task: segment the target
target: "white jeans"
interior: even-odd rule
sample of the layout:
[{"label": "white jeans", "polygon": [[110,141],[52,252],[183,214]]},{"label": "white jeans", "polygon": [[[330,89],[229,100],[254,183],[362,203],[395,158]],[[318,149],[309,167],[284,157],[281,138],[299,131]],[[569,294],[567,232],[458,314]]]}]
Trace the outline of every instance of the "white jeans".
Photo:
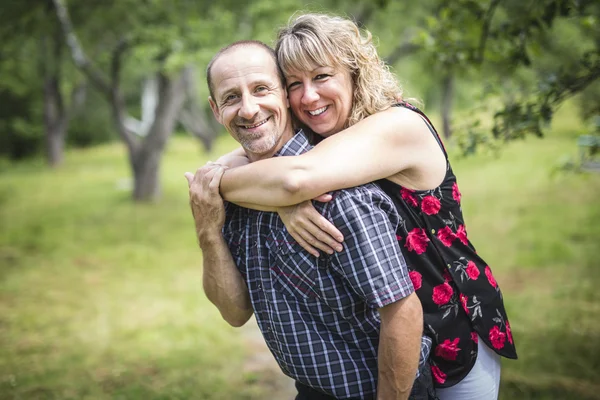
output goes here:
[{"label": "white jeans", "polygon": [[498,396],[501,370],[500,356],[492,350],[478,337],[478,355],[475,363],[472,369],[466,377],[460,382],[452,387],[435,389],[440,400],[497,400]]}]

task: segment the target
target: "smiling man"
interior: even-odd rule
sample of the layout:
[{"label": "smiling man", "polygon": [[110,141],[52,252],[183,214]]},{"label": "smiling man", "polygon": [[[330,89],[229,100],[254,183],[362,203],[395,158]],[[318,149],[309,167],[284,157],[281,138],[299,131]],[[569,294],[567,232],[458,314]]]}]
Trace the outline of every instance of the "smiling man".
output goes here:
[{"label": "smiling man", "polygon": [[[203,286],[207,296],[228,323],[236,327],[245,324],[253,314],[268,346],[284,373],[296,380],[298,399],[406,399],[411,391],[421,355],[423,364],[431,343],[422,338],[422,312],[394,233],[401,221],[391,200],[373,184],[334,192],[330,202],[317,204],[317,210],[336,225],[346,238],[343,250],[330,255],[314,256],[303,250],[287,231],[277,213],[254,210],[223,202],[219,194],[219,183],[225,167],[214,164],[199,169],[196,174],[186,173],[190,190],[190,200],[200,246],[203,251]],[[272,157],[300,155],[312,147],[303,132],[294,133],[289,112],[287,95],[272,49],[260,42],[244,41],[226,47],[213,58],[207,70],[211,107],[215,117],[242,146],[250,162]],[[427,398],[426,388],[415,385],[412,398]],[[420,386],[432,381],[428,376]],[[427,374],[429,367],[419,368]]]},{"label": "smiling man", "polygon": [[294,134],[288,110],[289,106],[286,92],[282,84],[272,50],[259,42],[240,42],[249,44],[234,44],[220,51],[213,59],[207,69],[207,78],[210,94],[209,102],[215,117],[220,124],[224,125],[233,138],[240,143],[251,161],[268,158],[292,138]]}]

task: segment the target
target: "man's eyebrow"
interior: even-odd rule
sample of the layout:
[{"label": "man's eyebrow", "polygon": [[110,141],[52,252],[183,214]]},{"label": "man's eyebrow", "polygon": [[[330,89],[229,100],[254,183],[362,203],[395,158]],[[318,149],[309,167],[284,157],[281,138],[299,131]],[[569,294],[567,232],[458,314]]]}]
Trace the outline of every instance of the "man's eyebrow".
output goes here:
[{"label": "man's eyebrow", "polygon": [[278,82],[265,79],[260,79],[262,80],[257,80],[253,85],[254,87],[259,86],[277,87],[277,83]]},{"label": "man's eyebrow", "polygon": [[233,93],[233,94],[237,92],[236,88],[227,88],[220,93],[219,93],[217,97],[220,99],[221,99],[224,97],[228,96],[228,95]]}]

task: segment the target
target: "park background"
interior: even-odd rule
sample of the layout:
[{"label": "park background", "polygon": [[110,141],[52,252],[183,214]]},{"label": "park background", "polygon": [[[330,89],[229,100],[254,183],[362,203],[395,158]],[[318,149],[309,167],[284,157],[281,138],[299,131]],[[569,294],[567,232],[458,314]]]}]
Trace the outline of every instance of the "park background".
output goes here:
[{"label": "park background", "polygon": [[[600,175],[594,168],[595,147],[578,147],[580,135],[598,135],[600,107],[600,5],[595,1],[551,0],[524,2],[518,0],[322,1],[318,4],[287,0],[226,1],[106,0],[7,0],[0,3],[0,341],[0,399],[290,399],[290,383],[273,364],[253,320],[241,329],[229,327],[203,294],[201,280],[202,263],[189,210],[185,171],[192,171],[237,145],[211,118],[203,72],[209,59],[219,48],[237,39],[260,39],[272,44],[278,30],[296,10],[327,11],[353,17],[376,35],[379,51],[399,77],[407,97],[418,99],[445,138],[463,196],[463,206],[470,238],[493,270],[503,291],[520,360],[503,360],[501,399],[600,399],[600,307],[598,257],[600,238]],[[580,151],[592,160],[583,165]]]}]

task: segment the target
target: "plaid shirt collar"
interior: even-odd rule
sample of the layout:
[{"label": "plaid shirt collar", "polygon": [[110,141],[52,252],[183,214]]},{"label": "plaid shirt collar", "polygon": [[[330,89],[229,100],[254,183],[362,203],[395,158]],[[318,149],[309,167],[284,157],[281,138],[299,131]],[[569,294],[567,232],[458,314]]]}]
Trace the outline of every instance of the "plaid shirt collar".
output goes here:
[{"label": "plaid shirt collar", "polygon": [[274,157],[283,156],[293,156],[302,154],[310,150],[313,146],[309,143],[308,139],[302,130],[299,130],[287,143],[283,145],[281,149],[274,154]]}]

